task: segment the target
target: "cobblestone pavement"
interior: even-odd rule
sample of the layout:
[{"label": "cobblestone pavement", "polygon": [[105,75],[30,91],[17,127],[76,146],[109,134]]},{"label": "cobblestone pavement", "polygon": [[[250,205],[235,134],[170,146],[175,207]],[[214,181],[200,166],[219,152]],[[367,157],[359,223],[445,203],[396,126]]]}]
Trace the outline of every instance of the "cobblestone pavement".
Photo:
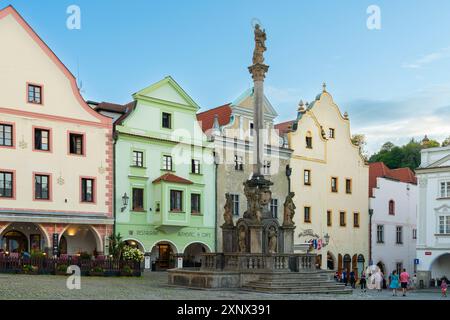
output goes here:
[{"label": "cobblestone pavement", "polygon": [[197,290],[167,286],[167,274],[163,272],[146,272],[141,278],[109,277],[81,277],[81,290],[70,290],[66,288],[66,276],[28,275],[18,275],[0,274],[0,300],[11,299],[83,299],[87,300],[100,299],[142,299],[151,300],[155,299],[172,300],[254,300],[342,300],[403,300],[407,299],[434,300],[450,299],[440,297],[440,292],[436,290],[419,291],[409,292],[406,297],[398,296],[394,298],[389,290],[378,292],[370,291],[363,293],[358,289],[354,290],[353,294],[341,295],[332,295],[266,294],[241,291],[217,291]]}]

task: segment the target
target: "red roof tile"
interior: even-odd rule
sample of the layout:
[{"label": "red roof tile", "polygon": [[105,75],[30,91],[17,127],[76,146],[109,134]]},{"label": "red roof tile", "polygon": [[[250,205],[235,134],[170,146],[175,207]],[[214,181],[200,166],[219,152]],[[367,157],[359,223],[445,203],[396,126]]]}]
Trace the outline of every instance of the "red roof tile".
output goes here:
[{"label": "red roof tile", "polygon": [[409,168],[389,169],[384,163],[381,162],[369,163],[369,196],[373,198],[373,188],[377,188],[377,178],[382,177],[392,179],[406,183],[417,184],[417,179],[413,171]]},{"label": "red roof tile", "polygon": [[231,103],[225,105],[214,108],[197,114],[197,120],[200,122],[203,132],[205,132],[212,128],[214,123],[214,118],[217,114],[220,127],[229,123],[232,111],[231,107]]},{"label": "red roof tile", "polygon": [[279,131],[279,135],[282,136],[288,132],[289,132],[291,128],[295,121],[293,120],[289,121],[288,121],[281,123],[277,124],[274,126],[275,130],[277,130]]},{"label": "red roof tile", "polygon": [[158,183],[162,181],[167,182],[183,184],[193,184],[193,182],[189,180],[185,179],[170,173],[167,173],[154,180],[153,183]]}]

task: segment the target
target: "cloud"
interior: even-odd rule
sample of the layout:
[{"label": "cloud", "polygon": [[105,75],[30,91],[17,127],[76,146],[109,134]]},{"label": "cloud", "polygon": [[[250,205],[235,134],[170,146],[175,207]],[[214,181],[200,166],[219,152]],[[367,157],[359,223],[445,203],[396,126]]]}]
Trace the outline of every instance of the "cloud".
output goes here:
[{"label": "cloud", "polygon": [[450,57],[450,47],[445,48],[441,49],[440,50],[436,52],[430,53],[420,58],[413,62],[407,62],[402,65],[403,68],[414,69],[419,69],[426,65],[430,64],[436,61],[444,59]]},{"label": "cloud", "polygon": [[361,133],[366,135],[368,152],[371,154],[378,151],[381,145],[389,140],[398,146],[408,142],[411,138],[422,139],[426,133],[430,138],[441,141],[450,135],[450,85],[438,85],[421,90],[401,99],[389,101],[389,100],[380,101],[372,100],[355,100],[347,104],[349,110],[352,129],[352,133]]}]

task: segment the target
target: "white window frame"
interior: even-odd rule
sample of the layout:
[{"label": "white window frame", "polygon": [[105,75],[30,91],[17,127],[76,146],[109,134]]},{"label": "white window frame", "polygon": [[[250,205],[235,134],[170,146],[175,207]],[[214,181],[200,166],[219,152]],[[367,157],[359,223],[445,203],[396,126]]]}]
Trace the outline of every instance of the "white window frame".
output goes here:
[{"label": "white window frame", "polygon": [[440,198],[450,198],[450,180],[441,180],[443,181],[439,181],[438,192],[439,193],[438,196]]}]

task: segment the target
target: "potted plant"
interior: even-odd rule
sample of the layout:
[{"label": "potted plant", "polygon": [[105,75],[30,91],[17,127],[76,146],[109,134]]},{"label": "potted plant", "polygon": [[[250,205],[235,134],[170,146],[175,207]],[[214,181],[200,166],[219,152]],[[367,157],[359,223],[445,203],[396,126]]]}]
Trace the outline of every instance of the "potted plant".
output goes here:
[{"label": "potted plant", "polygon": [[56,266],[55,274],[58,275],[67,275],[67,273],[68,265],[66,264],[60,264]]},{"label": "potted plant", "polygon": [[133,271],[130,267],[129,265],[125,265],[121,270],[120,275],[123,276],[131,276],[133,275]]},{"label": "potted plant", "polygon": [[92,268],[90,271],[89,275],[92,276],[103,276],[104,274],[104,269],[101,267],[97,266],[97,267]]},{"label": "potted plant", "polygon": [[[130,262],[135,265],[139,264],[143,261],[144,257],[144,255],[139,249],[128,246],[124,246],[123,250],[122,255],[124,261]],[[133,271],[128,264],[126,265],[131,271],[131,275],[133,275]],[[139,276],[141,275],[140,271],[135,274],[134,275]]]},{"label": "potted plant", "polygon": [[38,268],[39,267],[35,266],[29,264],[25,264],[27,265],[23,265],[22,270],[23,273],[26,274],[31,274],[35,275],[38,274]]}]

